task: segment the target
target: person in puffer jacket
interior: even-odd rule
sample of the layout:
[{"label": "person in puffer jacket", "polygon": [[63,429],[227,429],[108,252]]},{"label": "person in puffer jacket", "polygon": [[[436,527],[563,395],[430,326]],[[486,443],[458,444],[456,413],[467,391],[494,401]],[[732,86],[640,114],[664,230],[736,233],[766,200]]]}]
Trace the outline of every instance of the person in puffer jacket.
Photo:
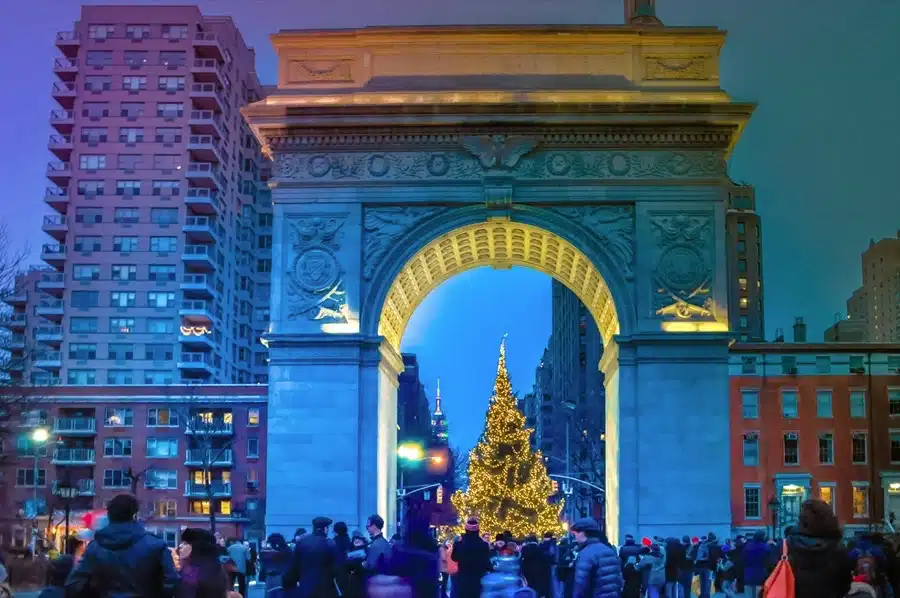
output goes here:
[{"label": "person in puffer jacket", "polygon": [[648,598],[662,598],[665,594],[666,572],[666,556],[659,545],[655,544],[649,548],[649,553],[643,556],[639,562],[639,569],[647,571],[647,594]]},{"label": "person in puffer jacket", "polygon": [[615,549],[608,543],[597,522],[589,517],[575,522],[571,529],[579,546],[578,553],[575,563],[573,598],[621,598],[623,583],[621,564]]}]

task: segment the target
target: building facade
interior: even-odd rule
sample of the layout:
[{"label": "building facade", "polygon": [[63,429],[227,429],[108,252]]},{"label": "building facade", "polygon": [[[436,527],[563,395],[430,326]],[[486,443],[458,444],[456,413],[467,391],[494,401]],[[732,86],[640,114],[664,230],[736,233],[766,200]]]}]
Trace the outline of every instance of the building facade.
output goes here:
[{"label": "building facade", "polygon": [[895,238],[887,238],[877,241],[871,240],[869,246],[861,257],[863,285],[847,300],[848,316],[852,319],[865,321],[868,341],[880,343],[900,343],[900,230]]},{"label": "building facade", "polygon": [[30,296],[10,326],[35,347],[24,359],[23,379],[34,384],[108,385],[266,382],[266,349],[257,340],[268,322],[269,274],[271,267],[271,199],[265,182],[269,167],[240,113],[241,106],[260,99],[263,93],[255,72],[255,57],[229,17],[205,17],[195,7],[85,6],[72,31],[58,33],[52,97],[57,107],[51,114],[50,161],[45,202],[56,214],[44,217],[43,230],[53,239],[40,250],[48,270],[24,281]]},{"label": "building facade", "polygon": [[731,408],[732,517],[736,533],[764,529],[781,534],[786,526],[796,524],[800,506],[806,498],[819,497],[831,504],[848,535],[900,514],[900,344],[802,343],[733,344],[730,356],[731,384],[730,396]]},{"label": "building facade", "polygon": [[733,185],[728,194],[725,224],[726,255],[729,286],[729,323],[740,341],[760,341],[765,339],[764,302],[761,219],[756,209],[755,189],[748,185]]},{"label": "building facade", "polygon": [[[0,544],[18,549],[30,545],[32,529],[29,515],[36,512],[40,536],[53,542],[63,534],[65,501],[60,495],[60,486],[77,489],[71,501],[70,529],[77,532],[86,513],[103,508],[114,495],[133,492],[140,502],[140,519],[174,546],[183,527],[211,527],[210,513],[216,518],[216,530],[224,536],[262,540],[265,502],[266,460],[266,387],[262,385],[178,385],[170,386],[58,386],[31,393],[28,408],[3,439],[3,452],[0,464],[0,510]],[[47,431],[47,442],[35,442],[37,429]]]}]

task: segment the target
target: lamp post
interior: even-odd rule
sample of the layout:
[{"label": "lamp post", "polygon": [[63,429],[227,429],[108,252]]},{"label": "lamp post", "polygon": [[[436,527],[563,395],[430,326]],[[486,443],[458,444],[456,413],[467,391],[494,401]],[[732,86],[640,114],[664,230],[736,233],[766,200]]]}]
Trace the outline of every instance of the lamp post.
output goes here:
[{"label": "lamp post", "polygon": [[406,464],[422,461],[425,457],[425,451],[421,444],[413,442],[404,442],[397,446],[397,455],[400,462],[399,483],[400,487],[397,493],[398,499],[397,512],[397,523],[398,533],[402,531],[402,527],[404,522],[404,514],[405,498],[406,494],[404,486],[404,468]]},{"label": "lamp post", "polygon": [[68,480],[64,484],[58,485],[55,491],[56,495],[63,499],[65,511],[65,533],[63,543],[63,554],[68,554],[70,524],[71,504],[73,499],[78,495],[78,488],[71,485]]},{"label": "lamp post", "polygon": [[[574,402],[570,400],[563,401],[563,407],[567,410],[565,426],[565,473],[566,477],[570,477],[570,455],[571,451],[570,440],[570,424],[576,406]],[[572,487],[570,483],[566,483],[564,487],[564,494],[566,498],[565,508],[567,521],[571,519],[571,504],[570,495],[572,494],[568,489]]]},{"label": "lamp post", "polygon": [[33,464],[33,490],[32,505],[34,512],[32,522],[31,551],[33,561],[36,557],[37,538],[38,528],[37,524],[38,508],[37,492],[38,486],[39,458],[38,446],[45,446],[49,438],[49,432],[45,429],[39,427],[32,431],[31,436],[34,459]]}]

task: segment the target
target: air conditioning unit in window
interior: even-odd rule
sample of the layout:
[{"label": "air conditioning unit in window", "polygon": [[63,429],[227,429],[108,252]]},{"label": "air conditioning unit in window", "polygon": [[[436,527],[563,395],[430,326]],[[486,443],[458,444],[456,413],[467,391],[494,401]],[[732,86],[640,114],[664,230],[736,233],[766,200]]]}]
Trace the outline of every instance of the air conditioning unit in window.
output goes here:
[{"label": "air conditioning unit in window", "polygon": [[760,434],[756,433],[747,433],[745,434],[744,435],[744,440],[758,440]]},{"label": "air conditioning unit in window", "polygon": [[853,374],[865,374],[865,367],[851,367],[850,369],[850,373]]},{"label": "air conditioning unit in window", "polygon": [[795,432],[790,432],[785,434],[785,439],[790,440],[794,440],[794,441],[798,440],[798,434]]}]

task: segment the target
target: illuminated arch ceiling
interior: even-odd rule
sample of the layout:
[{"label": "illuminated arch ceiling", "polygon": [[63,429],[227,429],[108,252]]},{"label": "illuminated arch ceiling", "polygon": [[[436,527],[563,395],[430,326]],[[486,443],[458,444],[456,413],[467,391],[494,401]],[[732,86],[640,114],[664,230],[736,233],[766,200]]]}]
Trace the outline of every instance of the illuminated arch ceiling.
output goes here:
[{"label": "illuminated arch ceiling", "polygon": [[502,220],[497,220],[461,227],[434,239],[412,257],[397,275],[387,293],[379,321],[378,331],[397,351],[409,320],[417,307],[431,291],[453,276],[471,269],[488,265],[500,268],[515,266],[529,267],[554,277],[574,292],[594,316],[605,343],[619,332],[619,322],[611,292],[600,273],[589,258],[568,241],[550,232],[534,226]]}]

